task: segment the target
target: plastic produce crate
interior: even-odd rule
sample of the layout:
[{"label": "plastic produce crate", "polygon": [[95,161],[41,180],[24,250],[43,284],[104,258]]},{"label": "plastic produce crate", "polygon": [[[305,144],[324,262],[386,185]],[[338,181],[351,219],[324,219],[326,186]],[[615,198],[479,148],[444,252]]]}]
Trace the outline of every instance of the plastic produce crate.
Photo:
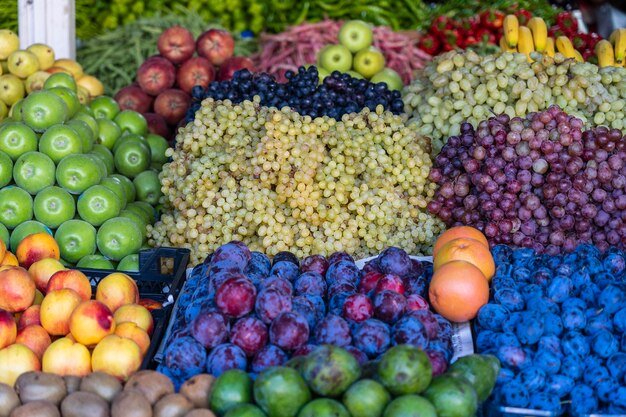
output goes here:
[{"label": "plastic produce crate", "polygon": [[154,369],[156,365],[154,358],[164,336],[172,310],[186,277],[186,269],[190,256],[190,249],[161,247],[153,249],[144,250],[139,253],[139,271],[135,272],[119,271],[85,268],[77,268],[89,278],[93,288],[104,278],[114,272],[121,272],[133,278],[138,285],[140,298],[153,300],[158,302],[164,307],[151,311],[154,321],[154,327],[149,348],[142,363],[141,369]]}]

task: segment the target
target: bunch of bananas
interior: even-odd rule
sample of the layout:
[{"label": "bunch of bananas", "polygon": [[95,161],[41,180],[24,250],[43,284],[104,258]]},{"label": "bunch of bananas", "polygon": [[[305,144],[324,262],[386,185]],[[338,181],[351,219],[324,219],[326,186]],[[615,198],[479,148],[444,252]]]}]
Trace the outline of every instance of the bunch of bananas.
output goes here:
[{"label": "bunch of bananas", "polygon": [[621,28],[613,31],[608,40],[601,40],[596,45],[595,50],[598,60],[598,64],[600,67],[611,66],[622,66],[626,67],[626,28]]}]

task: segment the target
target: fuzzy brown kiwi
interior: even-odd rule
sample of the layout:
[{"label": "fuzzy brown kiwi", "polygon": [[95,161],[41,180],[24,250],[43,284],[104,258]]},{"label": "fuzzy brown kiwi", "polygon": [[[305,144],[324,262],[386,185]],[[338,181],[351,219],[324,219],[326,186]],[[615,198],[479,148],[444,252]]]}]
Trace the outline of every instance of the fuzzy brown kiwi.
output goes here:
[{"label": "fuzzy brown kiwi", "polygon": [[82,382],[82,377],[75,376],[71,375],[67,375],[63,377],[63,378],[65,382],[67,390],[67,393],[70,394],[74,392],[79,391],[81,382]]},{"label": "fuzzy brown kiwi", "polygon": [[209,408],[209,398],[214,383],[216,379],[213,375],[207,374],[198,374],[185,381],[181,387],[179,392],[192,402],[195,408]]},{"label": "fuzzy brown kiwi", "polygon": [[217,417],[213,412],[207,409],[195,409],[185,414],[185,416],[183,417]]},{"label": "fuzzy brown kiwi", "polygon": [[11,413],[14,409],[20,405],[20,401],[18,396],[14,389],[8,385],[0,382],[0,417],[9,417]]},{"label": "fuzzy brown kiwi", "polygon": [[19,376],[15,384],[15,390],[23,404],[35,401],[47,401],[57,406],[67,394],[67,389],[63,377],[55,374],[44,372],[28,372]]},{"label": "fuzzy brown kiwi", "polygon": [[62,402],[60,407],[63,417],[109,417],[109,403],[95,393],[80,391],[76,391],[65,398]]},{"label": "fuzzy brown kiwi", "polygon": [[98,395],[108,402],[111,402],[119,392],[123,389],[122,385],[117,378],[103,372],[94,372],[84,377],[81,382],[80,391],[90,392]]},{"label": "fuzzy brown kiwi", "polygon": [[187,398],[181,394],[168,394],[160,399],[153,407],[153,417],[182,417],[194,408],[193,404]]},{"label": "fuzzy brown kiwi", "polygon": [[152,408],[150,403],[142,393],[136,390],[126,390],[119,393],[114,399],[111,408],[111,417],[152,417]]},{"label": "fuzzy brown kiwi", "polygon": [[132,375],[125,385],[123,390],[137,390],[144,394],[152,406],[153,405],[164,396],[175,392],[174,386],[171,380],[163,374],[152,370],[142,370]]},{"label": "fuzzy brown kiwi", "polygon": [[62,417],[57,407],[53,404],[47,401],[34,401],[22,405],[14,409],[10,415],[10,417],[35,417],[33,416],[42,417]]}]

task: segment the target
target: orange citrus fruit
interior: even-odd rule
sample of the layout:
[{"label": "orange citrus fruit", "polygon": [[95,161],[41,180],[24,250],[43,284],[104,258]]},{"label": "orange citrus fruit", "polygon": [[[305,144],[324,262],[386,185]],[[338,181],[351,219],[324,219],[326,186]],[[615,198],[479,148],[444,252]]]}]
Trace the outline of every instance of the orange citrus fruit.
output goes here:
[{"label": "orange citrus fruit", "polygon": [[482,242],[485,246],[489,247],[489,244],[484,234],[479,230],[475,228],[468,226],[457,226],[451,228],[447,230],[438,237],[434,244],[433,249],[433,257],[437,256],[440,249],[447,243],[452,240],[459,238],[471,238]]},{"label": "orange citrus fruit", "polygon": [[489,301],[489,284],[480,270],[468,262],[456,260],[444,264],[434,272],[429,288],[429,299],[432,306],[437,312],[447,319],[454,322],[463,322],[475,318],[480,308]]},{"label": "orange citrus fruit", "polygon": [[433,260],[433,266],[434,270],[451,261],[456,261],[460,260],[468,262],[477,267],[489,282],[495,273],[495,262],[488,248],[479,241],[471,238],[457,238],[446,243],[439,251]]}]

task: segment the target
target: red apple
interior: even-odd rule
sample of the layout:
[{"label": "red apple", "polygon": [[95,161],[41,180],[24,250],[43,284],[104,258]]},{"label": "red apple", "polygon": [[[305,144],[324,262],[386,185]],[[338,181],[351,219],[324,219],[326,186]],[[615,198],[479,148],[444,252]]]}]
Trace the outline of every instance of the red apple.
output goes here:
[{"label": "red apple", "polygon": [[188,30],[180,26],[173,26],[162,32],[157,41],[157,47],[161,55],[168,59],[174,64],[178,64],[190,59],[195,51],[195,42],[192,33]]},{"label": "red apple", "polygon": [[223,63],[220,67],[217,77],[217,81],[231,80],[235,72],[241,69],[247,69],[253,72],[257,71],[255,65],[251,59],[246,57],[235,56],[230,58]]},{"label": "red apple", "polygon": [[163,91],[173,86],[176,78],[176,69],[170,61],[162,57],[151,57],[140,66],[137,73],[137,80],[143,91],[153,96],[156,96]]},{"label": "red apple", "polygon": [[149,132],[168,138],[170,137],[171,133],[166,121],[161,115],[154,113],[148,112],[150,113],[143,113],[143,115],[146,120],[148,124],[148,128]]},{"label": "red apple", "polygon": [[163,117],[168,124],[175,125],[184,117],[191,103],[191,97],[183,91],[178,89],[168,89],[159,94],[155,100],[154,107],[155,112]]},{"label": "red apple", "polygon": [[199,57],[194,57],[185,62],[178,70],[177,77],[177,83],[180,89],[191,95],[193,86],[199,85],[205,90],[208,86],[215,78],[215,71],[213,66],[207,58]]},{"label": "red apple", "polygon": [[233,56],[234,50],[234,40],[232,36],[228,31],[217,29],[210,29],[199,36],[196,42],[196,48],[199,55],[209,60],[214,65],[220,65],[229,58]]},{"label": "red apple", "polygon": [[115,100],[119,103],[121,110],[131,110],[142,113],[150,111],[153,100],[153,98],[146,93],[137,85],[133,84],[123,88],[115,95]]}]

